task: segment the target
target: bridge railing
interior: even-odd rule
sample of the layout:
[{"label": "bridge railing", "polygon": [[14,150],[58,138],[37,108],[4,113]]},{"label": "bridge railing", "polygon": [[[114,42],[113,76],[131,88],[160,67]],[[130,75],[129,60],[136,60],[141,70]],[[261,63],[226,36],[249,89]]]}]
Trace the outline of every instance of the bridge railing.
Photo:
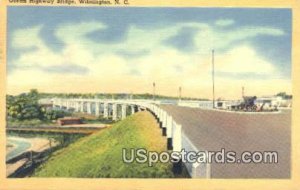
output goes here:
[{"label": "bridge railing", "polygon": [[[153,112],[160,121],[161,123],[162,128],[165,128],[167,138],[172,140],[172,150],[175,151],[181,152],[182,149],[185,149],[187,151],[192,151],[197,152],[199,151],[196,147],[189,139],[185,134],[182,128],[182,125],[176,122],[170,114],[169,114],[163,109],[158,105],[152,104],[148,105],[147,105],[151,112]],[[208,163],[199,163],[195,162],[197,163],[184,163],[187,169],[187,170],[191,177],[202,178],[210,178],[210,164]]]}]

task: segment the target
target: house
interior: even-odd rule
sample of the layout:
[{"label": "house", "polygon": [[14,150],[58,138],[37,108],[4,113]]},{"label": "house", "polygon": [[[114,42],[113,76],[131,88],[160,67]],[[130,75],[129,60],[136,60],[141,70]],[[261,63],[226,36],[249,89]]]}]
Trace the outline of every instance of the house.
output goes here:
[{"label": "house", "polygon": [[80,118],[72,117],[65,117],[63,118],[59,118],[57,121],[57,122],[60,126],[65,125],[80,124],[82,124],[82,120]]}]

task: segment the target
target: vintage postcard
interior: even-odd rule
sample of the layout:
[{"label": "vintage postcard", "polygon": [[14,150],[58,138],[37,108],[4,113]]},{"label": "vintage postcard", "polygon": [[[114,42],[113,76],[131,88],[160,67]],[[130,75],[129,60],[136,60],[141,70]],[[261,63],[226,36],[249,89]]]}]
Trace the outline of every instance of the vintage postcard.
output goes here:
[{"label": "vintage postcard", "polygon": [[210,2],[182,1],[140,2],[123,0],[1,0],[1,145],[1,167],[0,189],[121,189],[200,189],[300,189],[299,179],[300,133],[299,109],[300,15],[300,1],[246,1]]}]

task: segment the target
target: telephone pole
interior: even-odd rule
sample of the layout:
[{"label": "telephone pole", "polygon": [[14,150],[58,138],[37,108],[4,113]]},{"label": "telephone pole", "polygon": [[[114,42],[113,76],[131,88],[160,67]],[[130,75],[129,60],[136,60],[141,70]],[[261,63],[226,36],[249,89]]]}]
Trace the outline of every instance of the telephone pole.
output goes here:
[{"label": "telephone pole", "polygon": [[242,86],[242,99],[244,96],[244,86]]},{"label": "telephone pole", "polygon": [[182,96],[181,92],[182,94],[182,89],[180,85],[179,90],[179,98],[178,96],[179,100],[180,102],[182,97]]},{"label": "telephone pole", "polygon": [[215,75],[214,70],[214,50],[212,50],[212,88],[213,102],[213,110],[215,107],[215,84],[214,73]]},{"label": "telephone pole", "polygon": [[153,101],[155,101],[155,95],[156,97],[155,92],[155,82],[153,82]]}]

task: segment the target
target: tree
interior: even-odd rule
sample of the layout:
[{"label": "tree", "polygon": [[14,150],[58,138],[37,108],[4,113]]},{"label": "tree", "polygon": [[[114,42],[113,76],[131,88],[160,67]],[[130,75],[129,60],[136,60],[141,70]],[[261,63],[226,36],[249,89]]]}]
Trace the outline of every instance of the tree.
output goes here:
[{"label": "tree", "polygon": [[292,95],[289,95],[285,92],[280,92],[275,95],[281,97],[284,99],[292,99]]},{"label": "tree", "polygon": [[46,119],[47,120],[54,120],[58,118],[64,117],[65,115],[69,115],[69,113],[62,110],[56,110],[46,109],[41,106],[38,102],[39,97],[42,97],[36,89],[32,89],[29,93],[23,93],[19,95],[15,96],[7,95],[7,102],[6,106],[7,110],[7,115],[12,118],[15,119],[22,121],[23,120],[37,119],[42,120]]},{"label": "tree", "polygon": [[41,119],[43,118],[43,114],[41,108],[41,107],[38,103],[38,92],[35,88],[28,93],[29,94],[23,93],[17,96],[8,96],[7,103],[7,110],[8,116],[19,120],[32,119]]},{"label": "tree", "polygon": [[39,94],[37,89],[31,89],[28,95],[31,97],[35,98],[39,98],[38,97]]},{"label": "tree", "polygon": [[55,120],[59,118],[63,118],[64,116],[69,115],[69,113],[64,111],[65,110],[53,110],[47,109],[49,110],[45,110],[44,115],[44,117],[48,120]]}]

